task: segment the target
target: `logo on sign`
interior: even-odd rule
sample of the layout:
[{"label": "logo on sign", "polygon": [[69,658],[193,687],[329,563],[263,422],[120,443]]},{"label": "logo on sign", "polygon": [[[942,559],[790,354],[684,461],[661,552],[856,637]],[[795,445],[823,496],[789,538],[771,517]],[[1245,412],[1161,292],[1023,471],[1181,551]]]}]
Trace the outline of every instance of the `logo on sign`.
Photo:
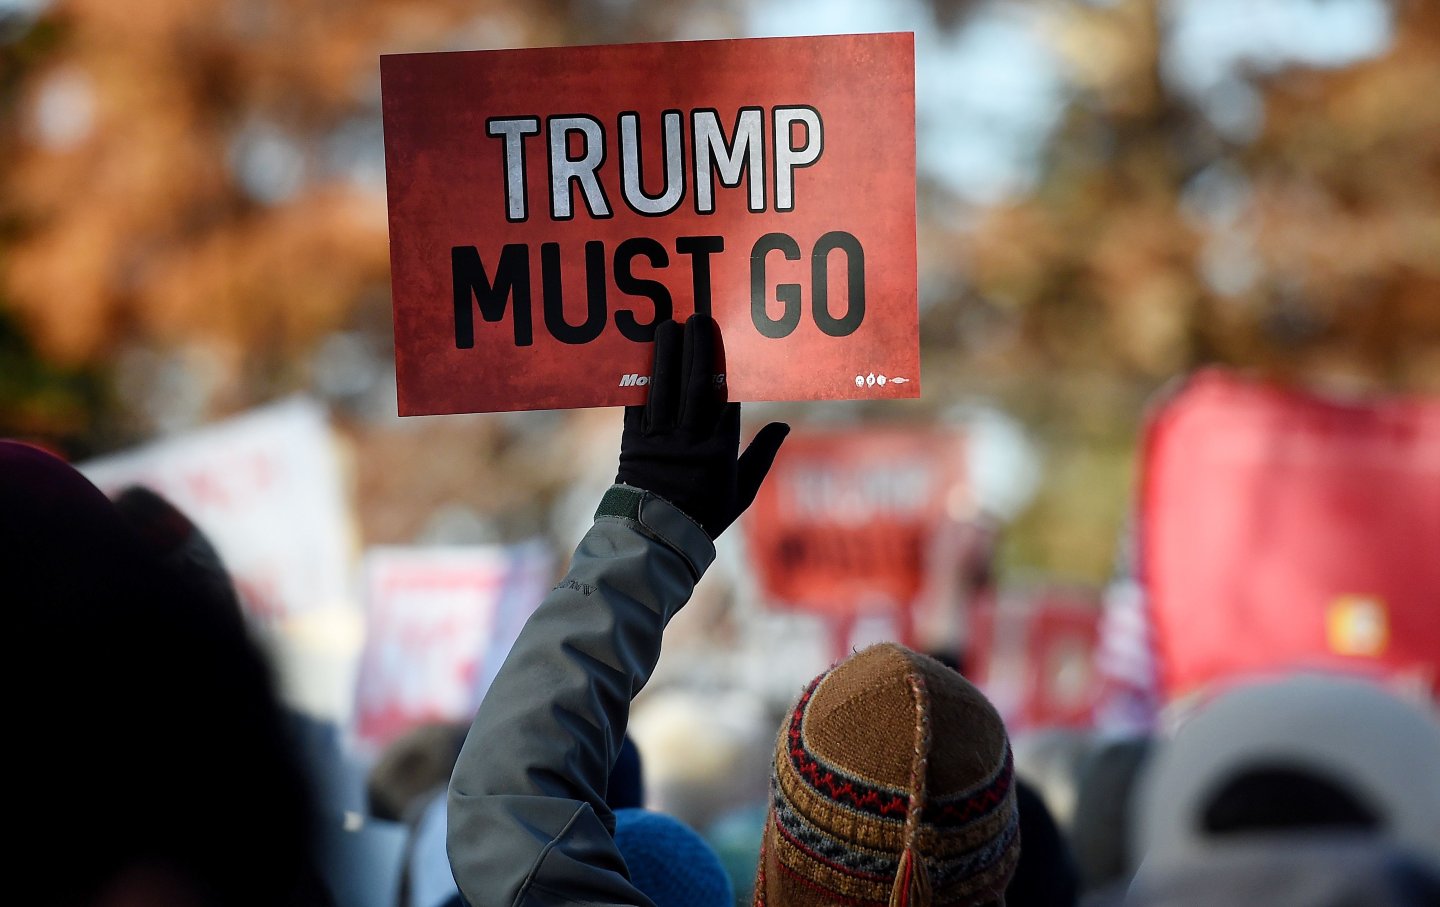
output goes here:
[{"label": "logo on sign", "polygon": [[887,383],[896,384],[902,384],[907,383],[909,379],[902,377],[888,377],[883,374],[870,373],[869,375],[857,375],[854,380],[856,387],[861,388],[868,387],[872,388],[876,386],[884,387]]},{"label": "logo on sign", "polygon": [[[648,385],[651,380],[650,376],[632,373],[621,376],[619,383],[619,387],[643,387]],[[716,386],[723,386],[726,382],[726,376],[723,372],[713,377],[713,381]]]}]

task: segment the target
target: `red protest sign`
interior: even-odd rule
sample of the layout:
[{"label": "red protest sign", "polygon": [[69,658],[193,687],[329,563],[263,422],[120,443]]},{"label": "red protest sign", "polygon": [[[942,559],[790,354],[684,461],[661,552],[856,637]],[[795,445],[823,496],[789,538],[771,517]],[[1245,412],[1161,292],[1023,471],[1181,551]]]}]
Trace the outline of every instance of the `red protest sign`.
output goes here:
[{"label": "red protest sign", "polygon": [[890,611],[908,613],[924,585],[932,537],[947,513],[967,510],[963,441],[956,433],[895,429],[795,432],[788,437],[745,519],[745,531],[764,595],[775,603],[842,616]]},{"label": "red protest sign", "polygon": [[1080,591],[1048,589],[986,605],[974,611],[967,674],[985,690],[1012,731],[1051,727],[1087,727],[1092,725],[1101,685],[1095,659],[1099,636],[1100,603]]},{"label": "red protest sign", "polygon": [[913,35],[878,34],[385,56],[381,61],[399,409],[403,415],[634,404],[645,398],[655,322],[708,311],[723,327],[731,399],[901,398],[919,395],[918,318],[916,296]]},{"label": "red protest sign", "polygon": [[1393,399],[1363,404],[1342,404],[1212,371],[1194,377],[1150,420],[1143,454],[1140,529],[1140,567],[1151,610],[1165,691],[1172,699],[1218,681],[1297,667],[1334,668],[1432,681],[1440,674],[1440,400]]}]

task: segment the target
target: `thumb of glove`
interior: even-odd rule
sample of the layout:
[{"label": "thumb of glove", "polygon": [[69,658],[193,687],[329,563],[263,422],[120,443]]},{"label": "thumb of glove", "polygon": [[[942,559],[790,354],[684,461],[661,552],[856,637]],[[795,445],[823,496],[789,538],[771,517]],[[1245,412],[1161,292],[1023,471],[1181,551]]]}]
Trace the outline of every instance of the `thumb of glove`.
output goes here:
[{"label": "thumb of glove", "polygon": [[780,422],[772,422],[762,428],[738,459],[736,489],[736,517],[749,507],[772,466],[781,445],[790,432],[790,425]]}]

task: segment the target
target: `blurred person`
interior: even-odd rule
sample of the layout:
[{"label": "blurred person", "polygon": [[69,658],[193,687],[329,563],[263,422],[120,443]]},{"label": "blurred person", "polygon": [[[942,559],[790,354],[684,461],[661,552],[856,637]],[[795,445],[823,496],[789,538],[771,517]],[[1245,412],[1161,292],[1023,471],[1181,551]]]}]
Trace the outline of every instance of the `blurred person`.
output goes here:
[{"label": "blurred person", "polygon": [[647,758],[647,805],[668,814],[697,829],[704,829],[740,804],[765,803],[768,799],[768,776],[780,708],[767,708],[747,693],[735,691],[719,692],[701,685],[675,684],[637,701],[629,713],[627,727],[645,747]]},{"label": "blurred person", "polygon": [[1368,680],[1303,674],[1234,688],[1200,707],[1169,741],[1160,742],[1143,776],[1139,793],[1136,850],[1140,865],[1127,904],[1211,904],[1262,903],[1308,907],[1351,904],[1440,904],[1440,721],[1432,711],[1402,699]]},{"label": "blurred person", "polygon": [[248,635],[234,599],[218,592],[204,563],[207,544],[185,517],[153,493],[130,493],[117,506],[68,464],[46,452],[17,442],[0,441],[0,582],[29,667],[16,690],[18,722],[31,745],[20,752],[20,810],[10,816],[24,843],[18,865],[38,893],[26,902],[73,905],[171,905],[193,907],[326,904],[330,901],[316,869],[309,790],[289,744],[268,665]]},{"label": "blurred person", "polygon": [[1137,782],[1152,745],[1149,736],[1121,736],[1100,741],[1079,766],[1075,806],[1070,836],[1083,892],[1101,898],[1122,895],[1133,873],[1129,850]]},{"label": "blurred person", "polygon": [[366,788],[370,814],[384,820],[414,824],[419,812],[436,793],[447,785],[465,735],[465,726],[443,722],[434,722],[412,728],[385,747],[368,773]]},{"label": "blurred person", "polygon": [[1059,828],[1040,794],[1022,778],[1016,777],[1015,784],[1020,834],[1023,845],[1015,872],[1005,892],[1004,907],[1074,907],[1079,898],[1079,879],[1077,866],[1067,838]]},{"label": "blurred person", "polygon": [[752,891],[761,856],[761,847],[769,811],[767,803],[763,800],[739,806],[720,816],[705,829],[705,838],[717,854],[737,894],[737,904],[749,904],[753,899]]},{"label": "blurred person", "polygon": [[[651,675],[659,656],[662,631],[716,555],[713,541],[750,505],[789,427],[770,423],[741,455],[739,405],[726,403],[717,326],[708,317],[694,316],[684,326],[664,321],[656,330],[654,371],[646,404],[627,408],[617,481],[605,495],[567,573],[529,620],[477,713],[450,786],[448,849],[458,885],[473,907],[561,904],[650,905],[656,902],[637,887],[616,841],[616,818],[605,802],[605,785],[634,697]],[[808,684],[778,734],[754,903],[776,907],[829,904],[1001,904],[1019,856],[1019,827],[1010,744],[998,713],[976,688],[940,663],[894,644],[880,644],[855,654]]]},{"label": "blurred person", "polygon": [[1017,771],[1043,800],[1050,815],[1067,837],[1075,815],[1078,792],[1080,768],[1096,743],[1092,731],[1066,727],[1038,727],[1015,735],[1014,748]]},{"label": "blurred person", "polygon": [[1106,902],[1131,907],[1231,907],[1235,905],[1266,905],[1270,907],[1435,907],[1440,904],[1440,875],[1432,865],[1382,839],[1363,835],[1261,836],[1229,848],[1215,850],[1189,864],[1154,873],[1142,872],[1123,899]]},{"label": "blurred person", "polygon": [[113,505],[146,547],[166,569],[180,576],[195,589],[197,606],[208,607],[215,619],[233,622],[237,629],[243,629],[244,623],[239,597],[220,556],[207,537],[179,510],[166,499],[151,489],[138,485],[125,487],[113,498]]}]

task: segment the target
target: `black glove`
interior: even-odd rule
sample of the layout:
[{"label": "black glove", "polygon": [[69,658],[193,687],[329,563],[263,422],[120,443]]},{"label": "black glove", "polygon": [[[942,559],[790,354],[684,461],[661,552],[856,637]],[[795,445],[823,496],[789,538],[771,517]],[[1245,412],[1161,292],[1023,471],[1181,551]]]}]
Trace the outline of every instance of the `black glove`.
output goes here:
[{"label": "black glove", "polygon": [[617,482],[655,493],[698,522],[713,541],[751,504],[790,426],[772,422],[760,431],[744,453],[740,455],[740,405],[728,403],[725,383],[716,381],[721,346],[718,326],[709,316],[692,315],[684,326],[667,320],[656,327],[653,371],[646,404],[626,408]]}]

